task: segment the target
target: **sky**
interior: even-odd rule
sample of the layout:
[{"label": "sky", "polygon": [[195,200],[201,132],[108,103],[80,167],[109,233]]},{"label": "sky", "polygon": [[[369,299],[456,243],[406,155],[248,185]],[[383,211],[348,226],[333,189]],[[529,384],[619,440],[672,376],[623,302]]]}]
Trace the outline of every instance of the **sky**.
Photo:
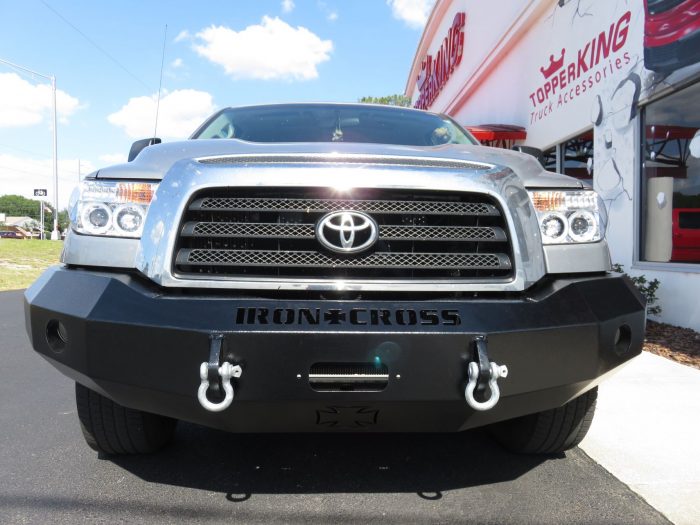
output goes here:
[{"label": "sky", "polygon": [[[83,176],[103,166],[125,161],[132,141],[153,135],[161,67],[164,63],[156,135],[167,141],[187,138],[204,119],[221,107],[277,102],[308,101],[354,101],[363,96],[383,96],[403,92],[417,45],[434,0],[240,0],[196,2],[178,0],[101,2],[45,0],[0,0],[0,59],[57,79],[59,208],[64,208],[81,172]],[[48,200],[54,201],[52,166],[52,100],[49,80],[16,69],[0,62],[0,194],[17,194],[32,198],[35,187],[49,189]]]}]

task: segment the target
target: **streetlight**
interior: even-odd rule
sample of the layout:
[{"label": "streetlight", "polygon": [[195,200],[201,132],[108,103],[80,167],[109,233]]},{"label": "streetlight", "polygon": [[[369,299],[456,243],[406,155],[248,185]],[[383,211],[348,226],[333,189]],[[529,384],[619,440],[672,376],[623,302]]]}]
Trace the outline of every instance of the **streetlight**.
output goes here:
[{"label": "streetlight", "polygon": [[53,230],[51,234],[51,240],[59,240],[60,236],[58,230],[58,180],[57,157],[57,117],[56,94],[56,80],[55,76],[48,76],[0,58],[0,62],[13,68],[51,81],[52,94],[53,116],[53,164],[54,186],[54,208],[55,206]]}]

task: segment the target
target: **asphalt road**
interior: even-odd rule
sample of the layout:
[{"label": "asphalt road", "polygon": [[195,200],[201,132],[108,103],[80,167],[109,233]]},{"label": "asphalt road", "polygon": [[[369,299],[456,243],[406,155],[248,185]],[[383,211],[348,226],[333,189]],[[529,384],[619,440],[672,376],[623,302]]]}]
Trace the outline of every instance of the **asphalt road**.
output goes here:
[{"label": "asphalt road", "polygon": [[5,292],[0,297],[0,523],[146,522],[327,523],[339,524],[374,521],[385,523],[525,523],[646,524],[669,523],[666,519],[578,449],[556,458],[545,459],[508,454],[492,443],[483,431],[455,435],[233,435],[188,424],[179,425],[174,445],[156,456],[101,459],[82,440],[73,399],[73,384],[31,350],[25,334],[21,292]]}]

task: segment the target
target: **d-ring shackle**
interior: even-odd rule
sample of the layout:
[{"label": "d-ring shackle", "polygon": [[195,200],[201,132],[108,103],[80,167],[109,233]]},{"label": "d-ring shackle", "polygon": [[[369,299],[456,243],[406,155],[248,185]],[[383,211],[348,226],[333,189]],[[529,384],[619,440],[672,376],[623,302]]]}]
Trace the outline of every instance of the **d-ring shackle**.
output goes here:
[{"label": "d-ring shackle", "polygon": [[490,378],[488,382],[488,387],[491,394],[488,400],[480,402],[475,399],[473,394],[479,377],[479,368],[478,363],[471,361],[468,367],[468,382],[465,391],[465,398],[470,407],[476,410],[481,411],[491,410],[498,402],[500,397],[500,391],[496,381],[500,378],[506,378],[508,374],[507,366],[503,365],[498,365],[494,362],[490,362]]},{"label": "d-ring shackle", "polygon": [[203,362],[200,366],[200,374],[201,382],[198,391],[198,399],[201,405],[207,410],[213,412],[219,412],[224,410],[230,406],[234,398],[234,389],[231,383],[231,377],[238,378],[242,375],[242,368],[238,365],[234,365],[226,361],[217,369],[221,379],[225,394],[224,400],[218,403],[213,403],[207,399],[207,391],[209,387],[208,373],[209,369],[207,362]]},{"label": "d-ring shackle", "polygon": [[[506,378],[508,374],[508,370],[507,366],[498,364],[489,360],[487,353],[487,342],[485,336],[477,336],[474,341],[474,355],[473,360],[469,362],[467,371],[468,375],[468,381],[465,390],[465,399],[470,407],[479,411],[484,411],[492,409],[498,402],[500,398],[500,391],[497,382],[498,378]],[[484,401],[479,401],[475,398],[474,393],[475,389],[479,387],[479,391],[485,390],[487,385],[490,397]]]},{"label": "d-ring shackle", "polygon": [[[202,407],[211,412],[219,412],[224,410],[230,406],[234,398],[234,389],[230,379],[242,377],[242,367],[226,361],[220,364],[224,337],[223,333],[212,333],[210,336],[210,344],[209,361],[201,363],[199,372],[201,382],[197,394],[198,400]],[[220,378],[225,395],[224,399],[218,403],[211,402],[207,397],[207,392],[211,384],[217,384]]]}]

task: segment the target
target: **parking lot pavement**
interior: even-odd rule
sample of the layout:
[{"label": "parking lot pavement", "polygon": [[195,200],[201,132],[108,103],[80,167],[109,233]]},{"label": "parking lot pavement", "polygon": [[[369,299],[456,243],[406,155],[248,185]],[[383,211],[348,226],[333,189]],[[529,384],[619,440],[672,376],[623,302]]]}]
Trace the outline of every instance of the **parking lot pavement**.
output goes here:
[{"label": "parking lot pavement", "polygon": [[174,444],[158,456],[100,459],[82,442],[73,399],[73,384],[31,351],[25,334],[20,292],[0,292],[0,523],[146,522],[151,523],[236,521],[242,523],[357,523],[377,520],[386,523],[536,523],[655,524],[669,521],[578,449],[554,459],[511,455],[494,445],[482,431],[451,435],[232,435],[187,424],[179,425]]},{"label": "parking lot pavement", "polygon": [[678,525],[700,525],[700,448],[697,443],[700,432],[700,371],[644,351],[641,356],[635,359],[600,387],[597,413],[588,435],[580,446],[584,451]]}]

